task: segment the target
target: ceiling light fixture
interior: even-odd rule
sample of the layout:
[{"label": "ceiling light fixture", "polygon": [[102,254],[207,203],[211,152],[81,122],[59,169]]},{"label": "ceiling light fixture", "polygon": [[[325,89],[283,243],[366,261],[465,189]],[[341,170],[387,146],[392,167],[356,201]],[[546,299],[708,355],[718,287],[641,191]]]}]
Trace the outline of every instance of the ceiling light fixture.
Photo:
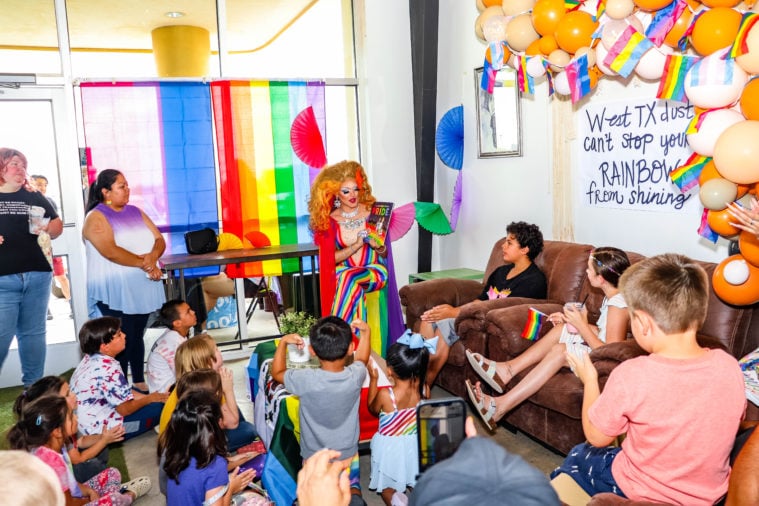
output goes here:
[{"label": "ceiling light fixture", "polygon": [[185,12],[175,11],[170,11],[165,13],[165,17],[166,16],[170,18],[179,18],[185,16]]}]

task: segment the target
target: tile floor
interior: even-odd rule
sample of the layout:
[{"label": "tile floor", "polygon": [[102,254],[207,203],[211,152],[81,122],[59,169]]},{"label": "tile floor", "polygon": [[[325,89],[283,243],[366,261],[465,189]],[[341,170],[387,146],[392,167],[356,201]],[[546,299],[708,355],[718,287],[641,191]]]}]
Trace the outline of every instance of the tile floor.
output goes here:
[{"label": "tile floor", "polygon": [[[154,486],[148,495],[140,499],[137,504],[141,506],[165,506],[165,499],[158,489],[157,481],[158,469],[156,457],[156,446],[157,436],[155,432],[151,431],[132,440],[124,445],[127,465],[132,478],[142,475],[149,475],[153,481]],[[562,457],[520,433],[513,433],[500,426],[492,436],[500,444],[510,451],[518,454],[547,474],[561,462]],[[224,352],[226,365],[233,370],[238,404],[247,420],[253,420],[253,404],[250,399],[246,368],[252,347],[246,347],[242,350]],[[384,504],[379,495],[368,489],[370,460],[368,451],[361,453],[360,459],[362,484],[365,499],[369,506]],[[270,335],[276,330],[273,319],[268,312],[254,315],[248,330],[253,335]],[[446,391],[436,387],[433,391],[433,397],[442,397],[451,395]],[[480,434],[488,433],[476,416]]]}]

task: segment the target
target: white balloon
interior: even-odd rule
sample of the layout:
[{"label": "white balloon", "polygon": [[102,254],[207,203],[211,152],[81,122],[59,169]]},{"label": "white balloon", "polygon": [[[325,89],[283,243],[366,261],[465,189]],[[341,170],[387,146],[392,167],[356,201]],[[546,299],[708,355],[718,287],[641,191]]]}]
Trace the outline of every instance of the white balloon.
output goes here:
[{"label": "white balloon", "polygon": [[558,94],[563,95],[569,95],[571,92],[566,74],[566,72],[562,71],[554,75],[553,82],[554,87],[554,91]]},{"label": "white balloon", "polygon": [[534,56],[532,57],[528,57],[526,68],[527,74],[534,78],[537,78],[545,75],[546,71],[542,61],[544,57],[540,56]]},{"label": "white balloon", "polygon": [[608,0],[607,3],[605,12],[608,17],[614,19],[623,19],[633,13],[635,6],[634,2],[631,0]]},{"label": "white balloon", "polygon": [[714,153],[714,147],[719,136],[730,126],[744,120],[744,117],[740,113],[730,109],[720,109],[706,112],[698,132],[686,136],[690,148],[697,153],[703,156],[711,157]]},{"label": "white balloon", "polygon": [[[686,96],[693,105],[706,109],[715,109],[729,106],[739,99],[742,91],[748,79],[747,73],[732,61],[727,61],[720,58],[724,51],[718,51],[697,62],[686,74],[684,88]],[[727,70],[727,65],[732,65],[732,77],[726,80]],[[694,74],[699,74],[698,84],[693,85],[691,81]]]},{"label": "white balloon", "polygon": [[490,43],[504,41],[506,40],[506,27],[508,20],[505,16],[495,15],[485,21],[482,26],[482,30],[485,40]]},{"label": "white balloon", "polygon": [[644,79],[657,80],[662,77],[666,60],[668,54],[672,53],[673,49],[663,44],[660,48],[654,47],[647,51],[640,59],[634,70],[637,75]]},{"label": "white balloon", "polygon": [[733,285],[740,285],[744,283],[748,280],[750,272],[746,261],[742,259],[735,259],[726,264],[723,269],[724,280]]}]

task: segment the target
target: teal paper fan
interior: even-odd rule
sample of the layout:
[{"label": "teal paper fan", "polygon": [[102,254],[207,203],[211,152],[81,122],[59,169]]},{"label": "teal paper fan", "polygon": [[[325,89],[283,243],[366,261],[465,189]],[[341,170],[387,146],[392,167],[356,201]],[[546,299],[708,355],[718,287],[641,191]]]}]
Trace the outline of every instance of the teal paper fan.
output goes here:
[{"label": "teal paper fan", "polygon": [[464,145],[464,133],[463,104],[448,110],[442,117],[438,124],[435,141],[437,153],[443,163],[449,167],[458,170],[462,170]]}]

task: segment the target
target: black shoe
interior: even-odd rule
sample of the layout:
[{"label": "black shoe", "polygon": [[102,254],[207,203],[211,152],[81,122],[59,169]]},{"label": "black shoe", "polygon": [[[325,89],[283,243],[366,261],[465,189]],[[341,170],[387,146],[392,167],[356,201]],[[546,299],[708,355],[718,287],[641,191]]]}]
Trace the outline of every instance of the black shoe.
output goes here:
[{"label": "black shoe", "polygon": [[349,503],[349,506],[367,506],[367,504],[360,494],[351,494],[351,499]]}]

